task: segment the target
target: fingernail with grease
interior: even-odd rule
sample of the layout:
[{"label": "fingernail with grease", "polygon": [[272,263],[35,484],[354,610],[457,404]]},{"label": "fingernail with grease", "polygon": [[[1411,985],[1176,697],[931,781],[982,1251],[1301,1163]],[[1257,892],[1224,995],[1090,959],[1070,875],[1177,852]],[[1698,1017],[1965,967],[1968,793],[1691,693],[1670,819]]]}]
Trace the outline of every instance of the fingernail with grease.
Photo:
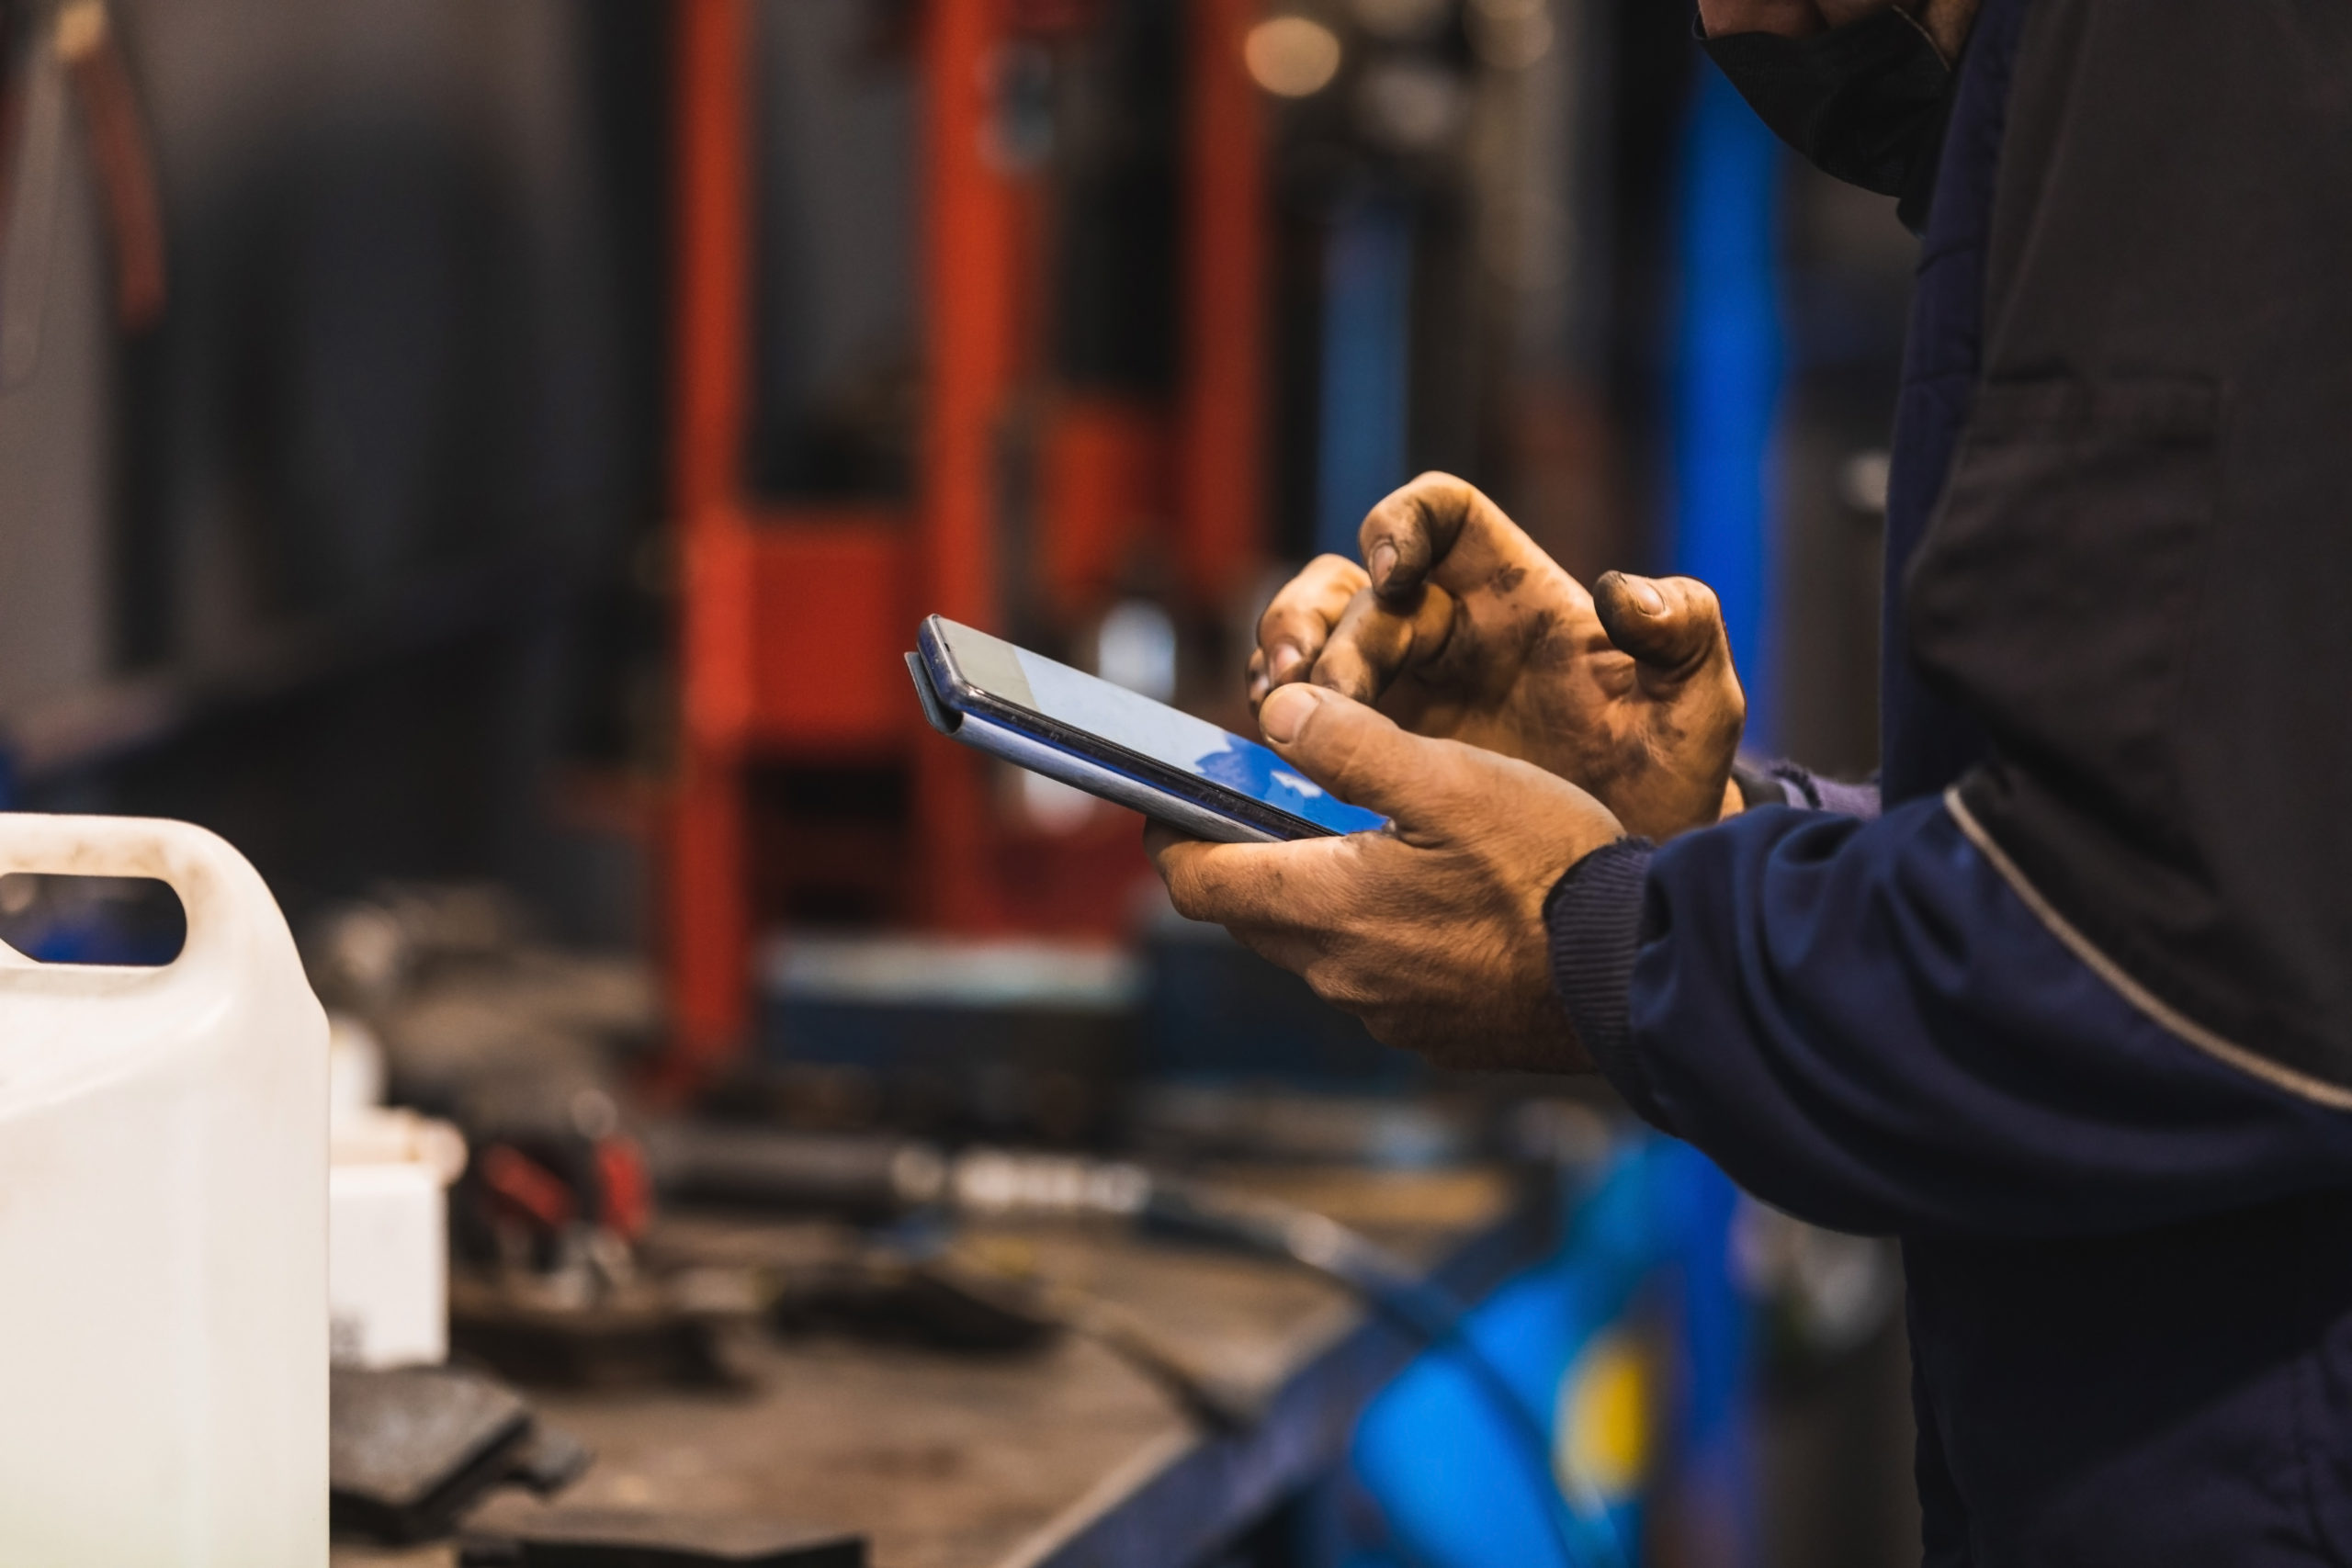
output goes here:
[{"label": "fingernail with grease", "polygon": [[1300,672],[1298,667],[1305,662],[1305,654],[1295,645],[1285,641],[1274,644],[1269,651],[1267,660],[1267,675],[1270,682],[1277,683],[1292,680]]},{"label": "fingernail with grease", "polygon": [[1393,543],[1384,540],[1374,547],[1367,562],[1367,569],[1373,584],[1376,587],[1384,587],[1397,560],[1397,550]]},{"label": "fingernail with grease", "polygon": [[1625,581],[1631,594],[1639,607],[1647,615],[1655,616],[1665,613],[1667,606],[1661,592],[1651,581],[1629,576]]},{"label": "fingernail with grease", "polygon": [[1294,684],[1282,687],[1268,697],[1260,710],[1261,728],[1267,739],[1278,744],[1287,744],[1295,740],[1309,716],[1324,698],[1321,688]]}]

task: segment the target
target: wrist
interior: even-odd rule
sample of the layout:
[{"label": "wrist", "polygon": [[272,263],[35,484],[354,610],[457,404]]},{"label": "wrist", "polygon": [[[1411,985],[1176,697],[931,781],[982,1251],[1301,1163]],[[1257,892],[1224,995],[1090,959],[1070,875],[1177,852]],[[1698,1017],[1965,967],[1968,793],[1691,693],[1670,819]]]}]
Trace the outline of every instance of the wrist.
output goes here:
[{"label": "wrist", "polygon": [[1595,852],[1563,874],[1546,902],[1544,912],[1554,991],[1582,1051],[1644,1118],[1663,1125],[1642,1073],[1631,1030],[1631,987],[1639,945],[1645,886],[1653,848],[1640,839],[1623,839]]}]

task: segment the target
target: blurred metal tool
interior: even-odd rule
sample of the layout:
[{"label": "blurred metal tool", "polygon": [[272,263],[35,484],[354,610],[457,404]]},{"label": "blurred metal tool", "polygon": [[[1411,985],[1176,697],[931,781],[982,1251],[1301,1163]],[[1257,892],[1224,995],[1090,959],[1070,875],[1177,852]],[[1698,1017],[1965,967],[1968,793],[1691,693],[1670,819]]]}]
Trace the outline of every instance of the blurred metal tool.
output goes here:
[{"label": "blurred metal tool", "polygon": [[104,0],[67,0],[45,18],[37,17],[29,29],[20,87],[11,84],[0,126],[0,390],[25,383],[38,366],[66,150],[65,96],[70,88],[80,103],[114,250],[116,321],[125,333],[141,333],[160,319],[166,299],[164,235],[153,151],[128,62]]},{"label": "blurred metal tool", "polygon": [[460,1568],[866,1568],[866,1540],[862,1536],[758,1518],[600,1508],[562,1507],[539,1510],[506,1509],[469,1529],[461,1545]]},{"label": "blurred metal tool", "polygon": [[640,1134],[654,1188],[666,1199],[880,1220],[936,1207],[982,1216],[1133,1215],[1145,1201],[1152,1179],[1141,1168],[1125,1162],[1054,1154],[976,1147],[951,1156],[931,1142],[883,1134],[815,1134],[707,1122],[682,1122],[650,1124]]},{"label": "blurred metal tool", "polygon": [[105,0],[66,0],[56,15],[55,47],[80,99],[114,246],[117,322],[125,333],[143,332],[161,317],[166,299],[164,231],[153,154],[133,79]]},{"label": "blurred metal tool", "polygon": [[698,1122],[678,1122],[650,1124],[639,1133],[654,1190],[664,1199],[867,1219],[887,1219],[936,1202],[944,1189],[947,1167],[944,1152],[929,1142],[884,1134],[831,1134],[781,1132],[763,1127]]},{"label": "blurred metal tool", "polygon": [[451,1201],[458,1260],[449,1282],[452,1344],[524,1382],[599,1385],[650,1382],[744,1383],[753,1376],[749,1350],[775,1301],[775,1283],[753,1269],[715,1268],[648,1268],[638,1255],[652,1213],[652,1191],[639,1145],[621,1129],[618,1108],[597,1088],[552,1080],[482,1102],[471,1129],[479,1151]]},{"label": "blurred metal tool", "polygon": [[495,1486],[514,1483],[544,1496],[560,1490],[584,1471],[592,1456],[572,1438],[541,1428],[529,1406],[510,1389],[481,1375],[442,1367],[390,1371],[336,1370],[330,1380],[330,1511],[335,1530],[398,1544],[446,1536],[457,1517]]},{"label": "blurred metal tool", "polygon": [[1265,1415],[1265,1395],[1208,1372],[1162,1340],[1152,1327],[1115,1302],[1028,1270],[1011,1270],[987,1253],[971,1246],[949,1245],[939,1261],[960,1280],[992,1277],[1017,1291],[1020,1299],[1043,1319],[1102,1347],[1163,1390],[1174,1402],[1208,1427],[1222,1432],[1239,1432],[1255,1426]]},{"label": "blurred metal tool", "polygon": [[[879,1137],[820,1138],[754,1128],[669,1122],[643,1134],[656,1186],[665,1193],[797,1210],[832,1208],[876,1217],[930,1213],[946,1220],[1095,1219],[1135,1226],[1144,1234],[1223,1248],[1307,1269],[1339,1284],[1417,1339],[1457,1353],[1529,1452],[1531,1465],[1549,1478],[1549,1448],[1542,1422],[1460,1331],[1463,1308],[1369,1238],[1310,1210],[1170,1177],[1125,1161],[978,1148],[950,1155],[921,1141]],[[1197,1371],[1115,1304],[1034,1274],[996,1270],[1025,1292],[1026,1302],[1121,1356],[1211,1425],[1228,1430],[1248,1427],[1260,1414],[1250,1398]],[[1560,1521],[1564,1552],[1572,1562],[1608,1563],[1623,1557],[1590,1498],[1576,1497]],[[974,1271],[991,1271],[989,1258],[968,1246],[943,1243],[942,1255]]]}]

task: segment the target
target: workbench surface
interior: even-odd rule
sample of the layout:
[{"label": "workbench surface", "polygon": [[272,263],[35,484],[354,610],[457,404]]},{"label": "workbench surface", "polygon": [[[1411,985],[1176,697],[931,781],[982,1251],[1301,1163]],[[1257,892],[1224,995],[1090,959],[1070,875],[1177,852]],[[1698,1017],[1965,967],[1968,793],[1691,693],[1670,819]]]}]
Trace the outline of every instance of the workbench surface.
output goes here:
[{"label": "workbench surface", "polygon": [[[1264,1401],[1264,1418],[1238,1436],[1209,1433],[1158,1383],[1102,1345],[1071,1334],[1033,1352],[961,1353],[820,1336],[768,1340],[754,1352],[758,1382],[750,1391],[533,1392],[541,1417],[589,1443],[597,1461],[561,1500],[572,1504],[766,1515],[867,1533],[875,1568],[1185,1568],[1338,1461],[1361,1405],[1417,1348],[1331,1286],[1290,1268],[1074,1225],[979,1233],[974,1243],[1019,1257],[1041,1276],[1112,1303],[1196,1372]],[[1243,1186],[1309,1206],[1364,1231],[1472,1297],[1542,1255],[1553,1217],[1537,1187],[1494,1171],[1395,1173],[1251,1171]],[[338,1544],[333,1568],[448,1568],[456,1555],[447,1545],[402,1552]]]}]

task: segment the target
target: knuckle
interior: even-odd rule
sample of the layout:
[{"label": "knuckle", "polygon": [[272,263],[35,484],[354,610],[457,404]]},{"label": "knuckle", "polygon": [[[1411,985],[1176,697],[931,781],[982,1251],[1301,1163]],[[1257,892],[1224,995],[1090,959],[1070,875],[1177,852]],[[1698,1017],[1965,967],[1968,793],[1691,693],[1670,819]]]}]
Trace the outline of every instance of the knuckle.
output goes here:
[{"label": "knuckle", "polygon": [[1426,527],[1430,512],[1458,503],[1460,481],[1448,475],[1431,471],[1415,477],[1386,495],[1372,510],[1366,519],[1366,531],[1377,525],[1392,532]]},{"label": "knuckle", "polygon": [[1464,530],[1492,509],[1483,494],[1463,479],[1446,472],[1431,470],[1419,475],[1397,493],[1399,513],[1419,549],[1430,559],[1446,555]]},{"label": "knuckle", "polygon": [[1372,671],[1362,660],[1348,659],[1318,664],[1312,675],[1312,683],[1359,702],[1370,701],[1375,683]]},{"label": "knuckle", "polygon": [[1344,691],[1353,678],[1360,660],[1352,637],[1342,635],[1334,637],[1322,651],[1308,672],[1307,683],[1335,691]]},{"label": "knuckle", "polygon": [[1278,591],[1258,620],[1258,636],[1262,646],[1283,635],[1311,642],[1326,632],[1342,606],[1369,581],[1361,567],[1340,557],[1327,554],[1313,560]]},{"label": "knuckle", "polygon": [[1465,509],[1482,498],[1477,491],[1464,479],[1447,471],[1431,469],[1423,471],[1409,481],[1399,493],[1409,498],[1420,507],[1456,512]]},{"label": "knuckle", "polygon": [[1297,617],[1300,612],[1298,598],[1299,585],[1295,581],[1284,587],[1268,605],[1259,620],[1259,631],[1261,640],[1269,637]]},{"label": "knuckle", "polygon": [[1715,591],[1702,580],[1679,576],[1667,580],[1667,583],[1683,602],[1683,607],[1697,618],[1711,621],[1721,620],[1721,601]]},{"label": "knuckle", "polygon": [[1299,578],[1303,597],[1311,599],[1317,606],[1326,606],[1335,602],[1342,604],[1368,581],[1364,569],[1356,562],[1336,555],[1319,556]]}]

